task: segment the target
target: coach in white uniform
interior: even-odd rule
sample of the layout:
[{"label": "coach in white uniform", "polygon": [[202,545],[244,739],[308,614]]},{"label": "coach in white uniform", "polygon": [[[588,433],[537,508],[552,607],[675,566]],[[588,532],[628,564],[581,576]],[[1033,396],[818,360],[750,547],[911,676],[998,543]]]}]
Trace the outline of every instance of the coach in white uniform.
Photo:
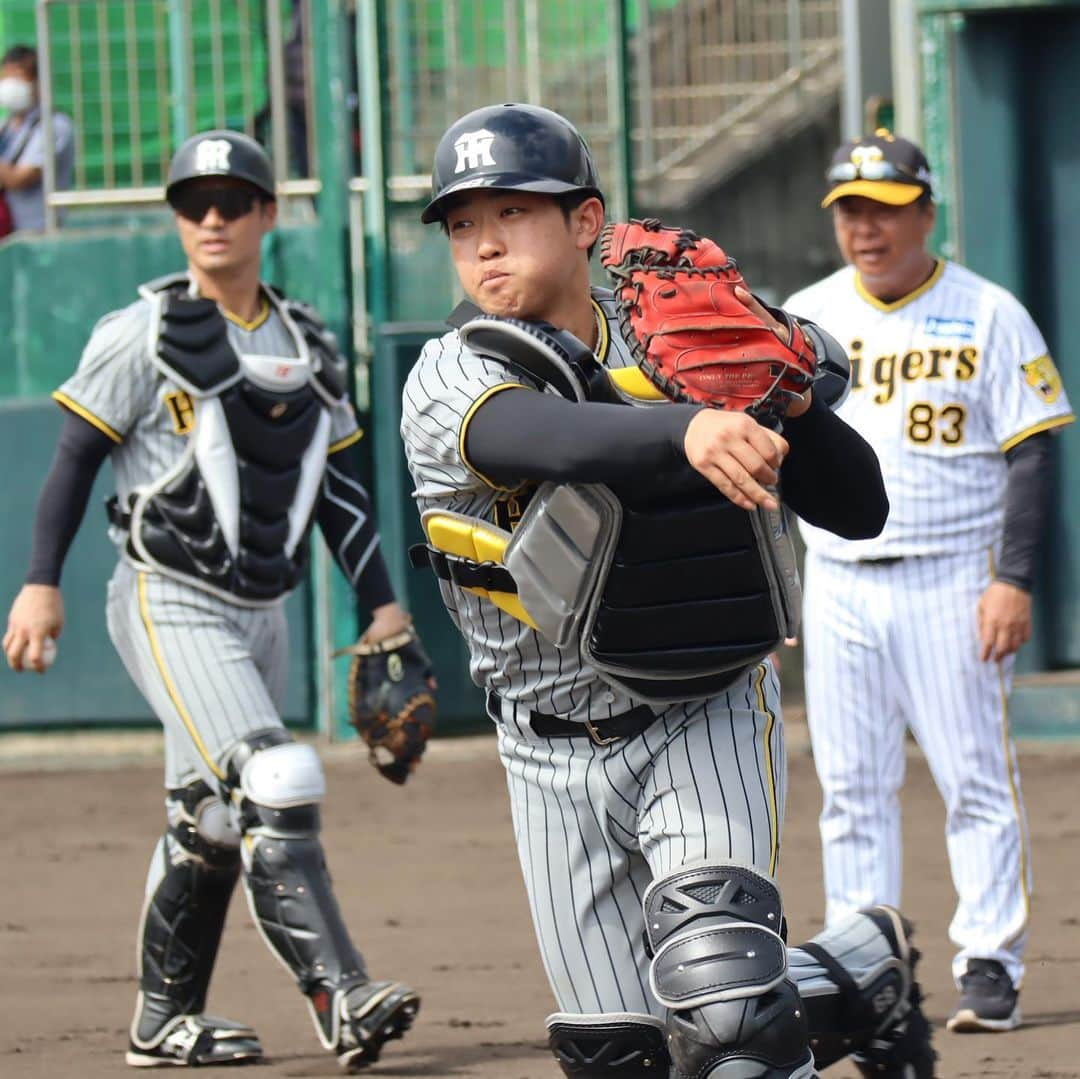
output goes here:
[{"label": "coach in white uniform", "polygon": [[164,726],[167,827],[151,860],[139,938],[139,990],[126,1061],[133,1066],[228,1064],[256,1060],[263,1050],[251,1027],[204,1014],[208,990],[231,893],[241,878],[256,924],[274,954],[293,975],[310,1008],[320,1042],[349,1072],[376,1060],[384,1041],[402,1034],[419,1008],[417,994],[401,983],[371,980],[345,926],[331,884],[318,832],[325,780],[313,747],[293,741],[280,716],[288,658],[284,599],[302,578],[309,532],[315,520],[372,619],[365,635],[373,641],[398,633],[408,624],[389,584],[369,501],[347,449],[361,437],[346,391],[345,363],[314,311],[260,282],[260,242],[276,221],[273,173],[268,156],[254,140],[232,131],[210,131],[187,140],[171,162],[167,191],[188,263],[186,272],[145,284],[134,303],[103,318],[92,334],[77,370],[53,396],[66,411],[58,446],[36,512],[31,569],[10,613],[3,649],[12,668],[45,670],[45,648],[64,628],[59,576],[101,463],[110,455],[118,491],[108,512],[120,558],[108,590],[109,633],[130,675]]},{"label": "coach in white uniform", "polygon": [[958,904],[949,932],[959,949],[952,969],[962,996],[948,1026],[955,1031],[1012,1029],[1021,1021],[1018,1000],[1029,914],[1030,872],[1027,829],[1006,708],[1014,656],[1031,633],[1031,594],[1038,546],[1050,496],[1051,433],[1074,419],[1047,346],[1026,310],[1004,289],[925,249],[936,216],[929,166],[919,147],[881,130],[838,149],[828,173],[836,239],[847,266],[789,298],[784,307],[823,326],[848,349],[852,366],[851,391],[839,414],[876,448],[891,505],[888,522],[876,538],[854,541],[802,524],[807,549],[804,621],[807,702],[815,760],[825,796],[821,822],[829,925],[868,903],[900,903],[902,862],[898,795],[904,776],[904,732],[909,726],[927,757],[947,809],[946,838]]}]

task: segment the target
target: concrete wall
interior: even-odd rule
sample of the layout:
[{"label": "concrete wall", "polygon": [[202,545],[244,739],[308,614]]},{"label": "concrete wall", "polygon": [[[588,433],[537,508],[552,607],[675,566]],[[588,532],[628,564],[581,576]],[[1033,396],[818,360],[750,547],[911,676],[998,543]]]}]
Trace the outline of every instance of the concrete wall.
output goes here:
[{"label": "concrete wall", "polygon": [[661,216],[667,223],[688,226],[715,240],[736,259],[750,287],[770,300],[779,301],[794,291],[841,265],[833,238],[830,217],[819,205],[826,189],[823,173],[839,141],[839,109],[788,141],[770,148],[757,162],[704,199],[689,205],[676,221],[671,214],[655,214],[646,206],[637,207],[642,216]]}]

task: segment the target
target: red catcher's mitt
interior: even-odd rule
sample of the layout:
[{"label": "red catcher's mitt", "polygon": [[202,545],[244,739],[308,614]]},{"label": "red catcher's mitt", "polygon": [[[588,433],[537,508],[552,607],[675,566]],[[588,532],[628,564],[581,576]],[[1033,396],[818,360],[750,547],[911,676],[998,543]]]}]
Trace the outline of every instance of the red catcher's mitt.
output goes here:
[{"label": "red catcher's mitt", "polygon": [[419,761],[435,726],[437,709],[431,663],[415,632],[410,629],[374,644],[360,643],[342,651],[353,656],[348,673],[348,705],[350,722],[367,745],[371,762],[381,774],[396,784],[404,784]]},{"label": "red catcher's mitt", "polygon": [[745,411],[767,426],[778,426],[792,400],[804,393],[813,382],[817,358],[799,326],[782,311],[773,313],[787,325],[789,345],[783,342],[765,321],[735,296],[735,286],[746,286],[736,264],[717,244],[686,229],[666,227],[653,218],[606,225],[601,236],[601,259],[613,280],[621,329],[643,373],[671,400]]}]

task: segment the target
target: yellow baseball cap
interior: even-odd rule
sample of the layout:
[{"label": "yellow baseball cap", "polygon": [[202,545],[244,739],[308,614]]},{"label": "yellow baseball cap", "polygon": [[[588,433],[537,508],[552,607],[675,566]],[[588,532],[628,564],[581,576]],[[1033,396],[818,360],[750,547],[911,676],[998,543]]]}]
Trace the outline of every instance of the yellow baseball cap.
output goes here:
[{"label": "yellow baseball cap", "polygon": [[844,196],[860,196],[891,205],[902,206],[912,203],[925,193],[933,194],[932,178],[928,161],[920,148],[908,140],[894,135],[886,129],[878,129],[874,135],[846,142],[838,148],[826,173],[826,179],[833,185],[821,204],[823,209]]}]

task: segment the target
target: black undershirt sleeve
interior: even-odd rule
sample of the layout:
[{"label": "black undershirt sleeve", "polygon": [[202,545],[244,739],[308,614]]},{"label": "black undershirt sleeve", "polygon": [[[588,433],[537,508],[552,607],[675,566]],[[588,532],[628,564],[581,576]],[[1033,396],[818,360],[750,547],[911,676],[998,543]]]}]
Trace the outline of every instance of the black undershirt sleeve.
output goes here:
[{"label": "black undershirt sleeve", "polygon": [[[712,490],[711,485],[689,465],[682,450],[686,429],[699,406],[680,405],[646,408],[595,403],[579,404],[551,395],[526,390],[502,392],[489,398],[472,417],[466,432],[465,451],[469,463],[481,474],[506,487],[517,487],[523,479],[605,483],[618,493],[640,498]],[[888,507],[877,457],[865,440],[816,401],[802,418],[787,421],[784,432],[792,449],[781,470],[783,497],[794,511],[810,522],[852,539],[876,535],[884,524]]]},{"label": "black undershirt sleeve", "polygon": [[523,479],[607,484],[616,489],[630,485],[644,494],[647,489],[666,490],[673,475],[691,471],[681,448],[686,429],[699,407],[685,405],[651,408],[636,408],[618,404],[589,403],[579,404],[548,394],[525,389],[505,391],[489,398],[472,417],[466,431],[465,451],[468,462],[481,474],[506,487],[517,487]]},{"label": "black undershirt sleeve", "polygon": [[316,512],[316,519],[329,548],[338,564],[351,584],[360,603],[370,612],[396,599],[381,550],[370,498],[360,479],[357,467],[347,448],[331,455],[328,459],[321,495]]},{"label": "black undershirt sleeve", "polygon": [[806,523],[824,528],[846,539],[872,538],[880,533],[887,518],[889,506],[879,462],[871,445],[818,399],[814,398],[809,409],[801,417],[785,420],[783,433],[791,448],[781,468],[783,501]]},{"label": "black undershirt sleeve", "polygon": [[66,409],[55,453],[38,499],[35,513],[30,564],[25,583],[58,586],[65,558],[82,521],[95,479],[102,463],[116,443],[90,423]]},{"label": "black undershirt sleeve", "polygon": [[1033,585],[1037,554],[1052,496],[1051,451],[1051,433],[1043,432],[1025,439],[1005,453],[1008,472],[1005,499],[1004,529],[1001,559],[995,577],[1030,592]]}]

